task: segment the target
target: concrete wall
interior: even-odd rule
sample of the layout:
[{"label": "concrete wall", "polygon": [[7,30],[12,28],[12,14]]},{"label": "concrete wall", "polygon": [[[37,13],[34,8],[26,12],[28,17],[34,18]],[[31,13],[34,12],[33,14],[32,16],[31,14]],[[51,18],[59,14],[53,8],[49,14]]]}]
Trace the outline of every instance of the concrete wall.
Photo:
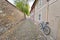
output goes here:
[{"label": "concrete wall", "polygon": [[31,12],[30,17],[31,20],[36,21],[34,20],[35,16],[34,18],[35,14],[35,10],[34,8]]},{"label": "concrete wall", "polygon": [[[60,31],[59,31],[59,28],[60,26],[58,24],[60,24],[60,20],[59,19],[60,19],[60,5],[59,5],[60,4],[60,0],[57,0],[57,1],[49,6],[48,20],[50,24],[51,30],[53,31],[51,32],[51,36],[55,38],[55,35],[60,35],[59,33]],[[59,39],[60,37],[59,36],[57,40],[60,40],[60,39]],[[57,34],[57,31],[59,31],[58,34]],[[58,20],[59,20],[59,23]],[[58,30],[57,30],[58,29]]]},{"label": "concrete wall", "polygon": [[[59,40],[60,39],[60,35],[59,32],[60,34],[59,28],[60,30],[60,25],[57,24],[60,24],[60,7],[59,3],[60,5],[60,0],[50,0],[49,3],[49,7],[47,11],[47,4],[46,0],[43,0],[43,4],[41,6],[39,2],[42,0],[38,0],[37,4],[36,2],[35,11],[35,16],[34,17],[36,18],[34,18],[36,22],[40,22],[39,18],[39,14],[41,14],[41,20],[43,21],[47,21],[47,14],[46,14],[48,10],[48,17],[49,27],[51,28],[51,32],[49,36],[53,39],[56,40]],[[58,39],[56,39],[56,38],[57,38]]]}]

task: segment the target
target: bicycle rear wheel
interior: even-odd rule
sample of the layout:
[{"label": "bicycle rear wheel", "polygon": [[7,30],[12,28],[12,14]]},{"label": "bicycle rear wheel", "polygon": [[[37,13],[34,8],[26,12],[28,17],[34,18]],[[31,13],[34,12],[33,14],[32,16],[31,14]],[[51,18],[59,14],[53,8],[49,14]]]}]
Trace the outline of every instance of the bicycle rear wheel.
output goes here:
[{"label": "bicycle rear wheel", "polygon": [[49,35],[51,31],[51,30],[48,26],[43,29],[45,35]]}]

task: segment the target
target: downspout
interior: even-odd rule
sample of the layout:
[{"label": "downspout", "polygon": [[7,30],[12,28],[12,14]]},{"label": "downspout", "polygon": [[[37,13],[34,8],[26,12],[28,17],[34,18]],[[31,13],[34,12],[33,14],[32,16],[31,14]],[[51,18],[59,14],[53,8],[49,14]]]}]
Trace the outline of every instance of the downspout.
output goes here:
[{"label": "downspout", "polygon": [[47,4],[46,15],[46,22],[48,22],[48,18],[49,8],[49,0],[47,0]]}]

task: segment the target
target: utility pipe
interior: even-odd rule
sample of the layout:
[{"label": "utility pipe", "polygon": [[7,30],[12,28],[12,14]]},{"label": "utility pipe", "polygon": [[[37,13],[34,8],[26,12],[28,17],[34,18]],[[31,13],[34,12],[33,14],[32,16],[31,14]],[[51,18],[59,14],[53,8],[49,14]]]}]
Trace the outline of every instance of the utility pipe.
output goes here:
[{"label": "utility pipe", "polygon": [[46,22],[48,22],[48,18],[49,8],[49,0],[47,0],[47,4],[46,8],[47,6],[46,11]]}]

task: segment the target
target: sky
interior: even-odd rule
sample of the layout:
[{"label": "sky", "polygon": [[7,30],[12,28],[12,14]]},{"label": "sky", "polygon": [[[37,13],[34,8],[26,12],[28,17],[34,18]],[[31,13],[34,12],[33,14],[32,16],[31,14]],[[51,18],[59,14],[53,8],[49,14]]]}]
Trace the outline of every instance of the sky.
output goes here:
[{"label": "sky", "polygon": [[[30,6],[30,11],[33,4],[34,0],[29,0],[29,2],[28,2]],[[14,0],[7,0],[14,5],[15,5],[14,2]]]}]

